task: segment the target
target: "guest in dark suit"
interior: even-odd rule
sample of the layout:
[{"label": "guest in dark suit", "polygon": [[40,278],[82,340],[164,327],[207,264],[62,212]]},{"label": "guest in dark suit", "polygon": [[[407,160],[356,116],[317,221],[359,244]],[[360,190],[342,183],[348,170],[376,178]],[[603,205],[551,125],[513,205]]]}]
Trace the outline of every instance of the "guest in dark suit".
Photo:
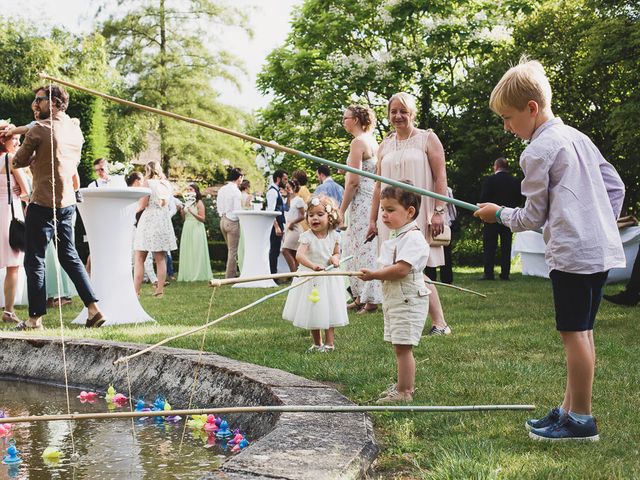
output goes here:
[{"label": "guest in dark suit", "polygon": [[[480,197],[480,203],[489,202],[510,207],[521,206],[522,198],[519,180],[510,173],[508,163],[505,158],[499,157],[494,163],[494,174],[485,178],[482,185]],[[498,223],[483,225],[483,248],[484,274],[481,280],[494,280],[494,271],[495,257],[499,237],[501,250],[501,267],[500,280],[509,280],[511,255],[512,233],[509,228]]]},{"label": "guest in dark suit", "polygon": [[616,294],[608,295],[603,295],[603,298],[615,304],[627,306],[636,306],[640,301],[640,247],[636,256],[632,270],[631,276],[623,291]]}]

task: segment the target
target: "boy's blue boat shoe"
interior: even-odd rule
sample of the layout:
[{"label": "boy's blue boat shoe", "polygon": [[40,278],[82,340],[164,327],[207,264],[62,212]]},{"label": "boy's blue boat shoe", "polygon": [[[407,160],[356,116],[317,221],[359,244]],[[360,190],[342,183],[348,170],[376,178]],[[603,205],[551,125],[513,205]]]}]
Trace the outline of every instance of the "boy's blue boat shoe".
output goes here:
[{"label": "boy's blue boat shoe", "polygon": [[534,440],[547,441],[590,441],[594,442],[599,440],[599,436],[595,419],[591,418],[584,423],[581,423],[575,420],[568,415],[563,415],[557,423],[545,428],[533,429],[529,432],[529,436]]},{"label": "boy's blue boat shoe", "polygon": [[534,429],[539,429],[548,427],[556,423],[560,420],[560,411],[558,407],[555,407],[549,411],[546,416],[539,419],[530,419],[526,421],[525,426],[528,432]]}]

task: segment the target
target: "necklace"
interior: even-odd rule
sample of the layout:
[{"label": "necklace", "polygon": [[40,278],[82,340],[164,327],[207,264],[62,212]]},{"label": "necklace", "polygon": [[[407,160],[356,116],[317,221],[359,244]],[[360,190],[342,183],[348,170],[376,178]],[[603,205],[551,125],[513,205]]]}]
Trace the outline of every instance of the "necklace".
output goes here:
[{"label": "necklace", "polygon": [[[415,129],[411,125],[411,129],[407,138],[403,140],[404,143],[401,151],[399,156],[395,162],[395,168],[398,175],[399,175],[400,171],[402,158],[405,150],[410,138],[412,137],[413,130]],[[398,134],[397,130],[394,139],[395,147],[395,151],[398,151]]]}]

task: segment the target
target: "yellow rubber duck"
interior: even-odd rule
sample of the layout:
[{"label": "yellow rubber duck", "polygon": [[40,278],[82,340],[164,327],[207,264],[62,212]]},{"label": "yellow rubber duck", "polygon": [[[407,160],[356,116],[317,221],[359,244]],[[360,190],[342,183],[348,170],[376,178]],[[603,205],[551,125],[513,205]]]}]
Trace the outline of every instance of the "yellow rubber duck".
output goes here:
[{"label": "yellow rubber duck", "polygon": [[55,461],[59,460],[62,456],[62,452],[59,450],[53,447],[48,447],[43,451],[42,455],[42,458],[49,461]]},{"label": "yellow rubber duck", "polygon": [[317,288],[313,288],[310,295],[308,297],[309,300],[314,303],[317,303],[320,299],[319,293]]},{"label": "yellow rubber duck", "polygon": [[105,400],[108,402],[112,402],[113,399],[117,392],[116,391],[114,387],[110,384],[108,388],[105,396]]}]

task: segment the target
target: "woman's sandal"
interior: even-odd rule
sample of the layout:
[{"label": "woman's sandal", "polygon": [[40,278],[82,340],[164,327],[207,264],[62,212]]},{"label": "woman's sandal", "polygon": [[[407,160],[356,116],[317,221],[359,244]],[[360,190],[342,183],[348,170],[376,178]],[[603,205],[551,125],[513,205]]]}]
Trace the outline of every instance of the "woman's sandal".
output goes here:
[{"label": "woman's sandal", "polygon": [[364,304],[363,304],[355,301],[347,305],[347,310],[354,310],[358,311],[364,307]]},{"label": "woman's sandal", "polygon": [[362,308],[357,311],[357,314],[369,314],[377,312],[379,306],[375,305],[372,307],[367,308],[366,306],[362,306]]},{"label": "woman's sandal", "polygon": [[38,322],[35,323],[35,326],[33,323],[29,323],[29,320],[25,321],[23,321],[19,322],[15,328],[15,330],[21,331],[30,330],[43,330],[44,328],[42,324]]},{"label": "woman's sandal", "polygon": [[14,312],[6,311],[6,309],[3,313],[2,317],[2,321],[8,323],[14,323],[18,324],[21,322],[20,320]]},{"label": "woman's sandal", "polygon": [[53,300],[52,305],[54,307],[64,306],[72,303],[72,300],[64,297],[60,297],[62,298],[57,298]]}]

